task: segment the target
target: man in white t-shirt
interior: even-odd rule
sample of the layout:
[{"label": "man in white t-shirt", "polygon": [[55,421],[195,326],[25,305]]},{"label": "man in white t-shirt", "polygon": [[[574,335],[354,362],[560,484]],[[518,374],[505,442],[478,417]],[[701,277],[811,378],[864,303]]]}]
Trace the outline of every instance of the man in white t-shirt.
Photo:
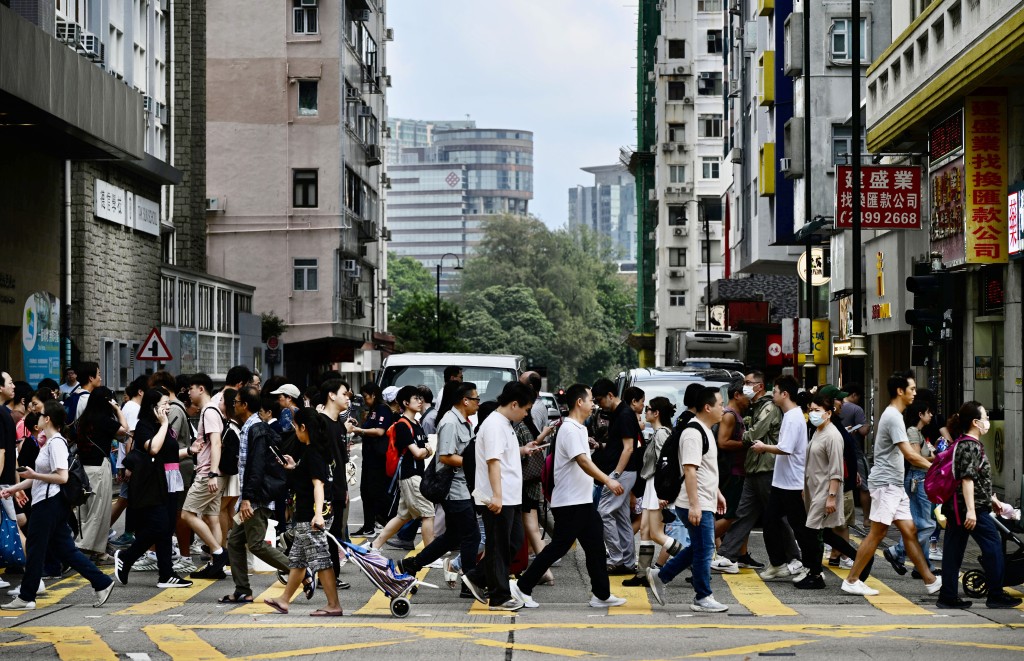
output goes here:
[{"label": "man in white t-shirt", "polygon": [[551,507],[555,522],[552,540],[537,556],[518,581],[509,582],[512,595],[523,602],[527,608],[535,608],[539,605],[531,596],[533,589],[553,563],[564,556],[571,548],[574,542],[578,541],[585,555],[592,593],[589,605],[596,608],[620,606],[627,600],[611,594],[606,562],[602,519],[593,501],[593,486],[595,479],[616,495],[623,495],[623,486],[599,469],[591,460],[588,433],[584,423],[591,414],[594,404],[590,388],[582,384],[574,384],[564,394],[571,411],[559,429],[555,446],[553,465],[554,470]]},{"label": "man in white t-shirt", "polygon": [[476,464],[474,498],[476,505],[485,507],[482,516],[485,532],[485,554],[483,562],[463,576],[463,582],[479,602],[486,603],[482,586],[486,584],[490,611],[518,611],[525,604],[512,596],[508,580],[509,566],[524,539],[521,511],[522,497],[522,457],[540,451],[534,441],[520,447],[512,427],[524,419],[535,396],[529,387],[518,382],[509,382],[497,399],[498,408],[481,423],[477,433],[475,454]]},{"label": "man in white t-shirt", "polygon": [[759,454],[770,453],[775,455],[775,465],[771,489],[763,520],[764,538],[770,566],[759,574],[763,580],[791,580],[801,589],[824,589],[824,583],[820,576],[810,577],[807,570],[802,567],[794,574],[788,564],[783,520],[789,523],[804,558],[811,553],[821,553],[817,543],[817,531],[810,532],[806,527],[806,513],[802,497],[808,439],[808,427],[801,408],[796,401],[800,386],[792,375],[784,375],[776,379],[773,394],[773,402],[783,413],[778,444],[773,446],[757,442],[750,448]]},{"label": "man in white t-shirt", "polygon": [[675,502],[677,516],[684,522],[691,541],[690,545],[674,556],[659,570],[652,568],[647,570],[648,581],[655,599],[661,604],[665,604],[665,585],[687,568],[691,568],[693,586],[696,594],[689,608],[696,612],[724,612],[729,608],[715,600],[711,588],[711,564],[715,550],[715,537],[714,533],[715,513],[725,514],[726,500],[719,488],[717,443],[710,428],[720,422],[724,412],[721,392],[715,387],[705,387],[694,402],[698,413],[682,432],[679,439],[679,454],[680,468],[684,478],[683,487]]}]

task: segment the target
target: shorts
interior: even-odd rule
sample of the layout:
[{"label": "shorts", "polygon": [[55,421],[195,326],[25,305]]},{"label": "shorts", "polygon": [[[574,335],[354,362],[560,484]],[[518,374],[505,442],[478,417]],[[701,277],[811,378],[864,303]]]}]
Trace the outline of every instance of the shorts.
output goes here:
[{"label": "shorts", "polygon": [[122,481],[119,486],[119,497],[128,500],[128,495],[129,481]]},{"label": "shorts", "polygon": [[742,495],[745,476],[729,475],[725,480],[721,487],[721,491],[726,500],[727,507],[723,518],[727,520],[734,520],[738,518],[737,512],[740,500]]},{"label": "shorts", "polygon": [[902,520],[913,520],[911,515],[909,498],[903,485],[887,485],[880,488],[870,490],[871,506],[869,518],[872,522],[876,522],[889,526],[893,521]]},{"label": "shorts", "polygon": [[539,503],[537,500],[524,495],[522,500],[522,504],[521,508],[523,513],[527,513],[539,509]]},{"label": "shorts", "polygon": [[185,498],[182,511],[189,512],[201,516],[218,516],[220,511],[222,495],[220,491],[211,494],[208,489],[208,477],[197,475]]},{"label": "shorts", "polygon": [[[289,560],[288,567],[292,569],[307,569],[317,572],[333,567],[331,551],[327,536],[324,530],[313,530],[310,522],[297,522],[293,529],[294,537],[288,556]],[[331,524],[331,519],[326,519],[324,528],[329,528]]]},{"label": "shorts", "polygon": [[220,477],[221,491],[222,497],[225,498],[240,497],[240,488],[239,477],[236,473],[235,475],[225,476]]},{"label": "shorts", "polygon": [[658,510],[662,509],[654,486],[654,479],[648,479],[645,488],[642,500],[642,506],[644,510]]},{"label": "shorts", "polygon": [[398,518],[405,520],[434,517],[435,505],[424,497],[420,491],[421,476],[414,476],[399,481],[399,489],[400,495],[397,514]]},{"label": "shorts", "polygon": [[855,522],[854,490],[844,492],[843,496],[845,520],[843,524],[847,527],[853,526]]}]

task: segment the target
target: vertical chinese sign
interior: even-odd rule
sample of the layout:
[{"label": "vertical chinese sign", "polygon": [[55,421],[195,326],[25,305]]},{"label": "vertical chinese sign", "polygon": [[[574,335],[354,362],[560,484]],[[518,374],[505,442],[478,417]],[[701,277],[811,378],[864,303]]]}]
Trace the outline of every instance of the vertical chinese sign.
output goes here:
[{"label": "vertical chinese sign", "polygon": [[966,264],[994,264],[1008,262],[1007,174],[1007,114],[1005,97],[991,96],[973,96],[967,98],[965,124],[965,176],[967,209],[966,220]]}]

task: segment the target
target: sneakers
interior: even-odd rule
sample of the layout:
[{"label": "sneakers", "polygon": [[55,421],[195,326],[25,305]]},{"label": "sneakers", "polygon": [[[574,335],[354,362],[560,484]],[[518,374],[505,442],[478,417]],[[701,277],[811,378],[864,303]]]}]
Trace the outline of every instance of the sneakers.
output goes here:
[{"label": "sneakers", "polygon": [[868,587],[863,581],[859,580],[853,583],[843,580],[841,586],[841,590],[847,593],[862,596],[875,596],[879,594],[879,591]]},{"label": "sneakers", "polygon": [[840,568],[848,570],[852,568],[854,564],[854,560],[849,558],[843,557],[839,563]]},{"label": "sneakers", "polygon": [[609,576],[626,575],[636,575],[636,567],[628,567],[624,565],[609,565],[607,568],[607,572]]},{"label": "sneakers", "polygon": [[151,557],[148,553],[141,557],[136,561],[131,569],[138,571],[156,571],[158,568],[158,564],[155,556]]},{"label": "sneakers", "polygon": [[729,559],[723,556],[719,556],[711,563],[710,570],[722,573],[734,574],[738,574],[741,566],[736,562]]},{"label": "sneakers", "polygon": [[808,569],[802,567],[798,572],[791,577],[791,581],[795,584],[801,582],[808,577],[810,573]]},{"label": "sneakers", "polygon": [[637,575],[622,581],[622,585],[626,587],[651,587],[646,575]]},{"label": "sneakers", "polygon": [[929,550],[929,560],[936,562],[941,562],[943,558],[943,553],[942,549],[938,547],[935,547]]},{"label": "sneakers", "polygon": [[941,597],[939,597],[936,603],[936,607],[940,609],[967,609],[972,606],[973,602],[958,597],[953,601],[949,601],[945,600]]},{"label": "sneakers", "polygon": [[180,574],[190,574],[193,572],[197,571],[198,568],[190,557],[184,556],[177,561],[173,563],[172,568],[175,573]]},{"label": "sneakers", "polygon": [[[6,593],[10,596],[16,596],[16,597],[20,595],[20,586],[9,589],[10,590]],[[37,596],[46,593],[46,588],[44,583],[41,579],[37,592]]]},{"label": "sneakers", "polygon": [[470,580],[468,576],[464,575],[461,577],[464,585],[472,594],[475,599],[482,604],[486,604],[487,600],[485,597],[485,592],[478,586]]},{"label": "sneakers", "polygon": [[386,540],[386,545],[394,549],[403,550],[413,550],[415,545],[413,541],[406,541],[397,538]]},{"label": "sneakers", "polygon": [[192,586],[193,582],[181,577],[175,573],[172,573],[171,576],[166,579],[162,580],[157,583],[157,587],[165,589],[174,588],[187,588]]},{"label": "sneakers", "polygon": [[499,611],[514,612],[524,608],[524,603],[514,598],[512,598],[499,605],[489,605],[489,611]]},{"label": "sneakers", "polygon": [[119,536],[109,542],[110,545],[115,547],[126,548],[132,545],[135,540],[134,533],[125,533]]},{"label": "sneakers", "polygon": [[7,610],[36,610],[36,601],[24,601],[19,597],[15,597],[10,603],[0,605],[0,609]]},{"label": "sneakers", "polygon": [[8,582],[4,581],[2,577],[0,577],[0,589],[6,588],[10,588],[12,585]]},{"label": "sneakers", "polygon": [[211,562],[201,569],[190,574],[190,578],[197,579],[201,579],[220,580],[226,578],[226,575],[222,568],[216,566],[214,562]]},{"label": "sneakers", "polygon": [[926,586],[927,591],[930,596],[936,593],[941,589],[942,583],[942,576],[937,576],[935,581],[931,584]]},{"label": "sneakers", "polygon": [[786,565],[789,571],[790,575],[795,575],[799,573],[803,568],[802,561],[794,559]]},{"label": "sneakers", "polygon": [[807,576],[798,582],[795,582],[795,587],[802,590],[819,589],[825,589],[826,585],[821,574],[815,576],[809,575],[809,571]]},{"label": "sneakers", "polygon": [[764,564],[752,558],[749,553],[747,553],[737,559],[737,563],[740,568],[749,568],[757,570],[761,570],[765,568]]},{"label": "sneakers", "polygon": [[663,606],[665,605],[665,585],[660,578],[660,570],[652,568],[647,568],[647,578],[652,594],[659,604]]},{"label": "sneakers", "polygon": [[888,547],[883,550],[883,557],[887,560],[898,575],[905,575],[908,571],[904,563],[898,559],[892,547]]},{"label": "sneakers", "polygon": [[607,599],[599,599],[595,596],[592,596],[589,602],[589,606],[594,608],[613,607],[624,605],[627,601],[626,599],[610,594]]},{"label": "sneakers", "polygon": [[714,598],[712,594],[702,599],[694,599],[690,606],[690,609],[695,612],[712,612],[710,613],[724,612],[728,610],[728,606],[717,602]]},{"label": "sneakers", "polygon": [[114,587],[114,583],[113,579],[110,584],[106,588],[96,591],[96,600],[92,606],[97,608],[102,607],[107,601]]},{"label": "sneakers", "polygon": [[1009,609],[1022,605],[1022,599],[1010,595],[1002,591],[998,593],[989,595],[986,601],[986,607],[992,609]]},{"label": "sneakers", "polygon": [[[911,575],[913,579],[918,580],[922,578],[922,576],[916,568],[911,571]],[[937,576],[941,576],[941,568],[931,568],[933,575]]]},{"label": "sneakers", "polygon": [[791,578],[792,574],[788,565],[782,564],[784,565],[773,565],[758,574],[764,581],[777,580],[787,580]]},{"label": "sneakers", "polygon": [[[534,600],[531,595],[526,594],[519,589],[517,580],[510,580],[509,585],[510,591],[514,599],[522,602],[524,608],[539,608],[539,603]],[[592,598],[591,604],[593,607],[594,601]]]},{"label": "sneakers", "polygon": [[116,581],[123,586],[128,584],[127,583],[129,572],[131,568],[126,567],[124,562],[120,555],[121,551],[119,550],[114,553],[114,569],[113,576]]},{"label": "sneakers", "polygon": [[458,571],[454,571],[452,567],[452,558],[445,558],[442,565],[444,580],[446,584],[450,589],[454,589],[459,582],[459,575]]}]

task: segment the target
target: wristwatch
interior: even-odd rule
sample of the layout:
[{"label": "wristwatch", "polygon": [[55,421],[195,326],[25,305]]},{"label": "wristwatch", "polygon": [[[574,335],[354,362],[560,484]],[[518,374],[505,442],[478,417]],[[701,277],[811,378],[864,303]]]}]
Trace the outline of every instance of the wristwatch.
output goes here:
[{"label": "wristwatch", "polygon": [[216,477],[220,477],[220,474],[211,472],[206,474],[208,478]]},{"label": "wristwatch", "polygon": [[610,475],[611,478],[617,480],[621,475],[622,474],[616,471],[613,471]]}]

